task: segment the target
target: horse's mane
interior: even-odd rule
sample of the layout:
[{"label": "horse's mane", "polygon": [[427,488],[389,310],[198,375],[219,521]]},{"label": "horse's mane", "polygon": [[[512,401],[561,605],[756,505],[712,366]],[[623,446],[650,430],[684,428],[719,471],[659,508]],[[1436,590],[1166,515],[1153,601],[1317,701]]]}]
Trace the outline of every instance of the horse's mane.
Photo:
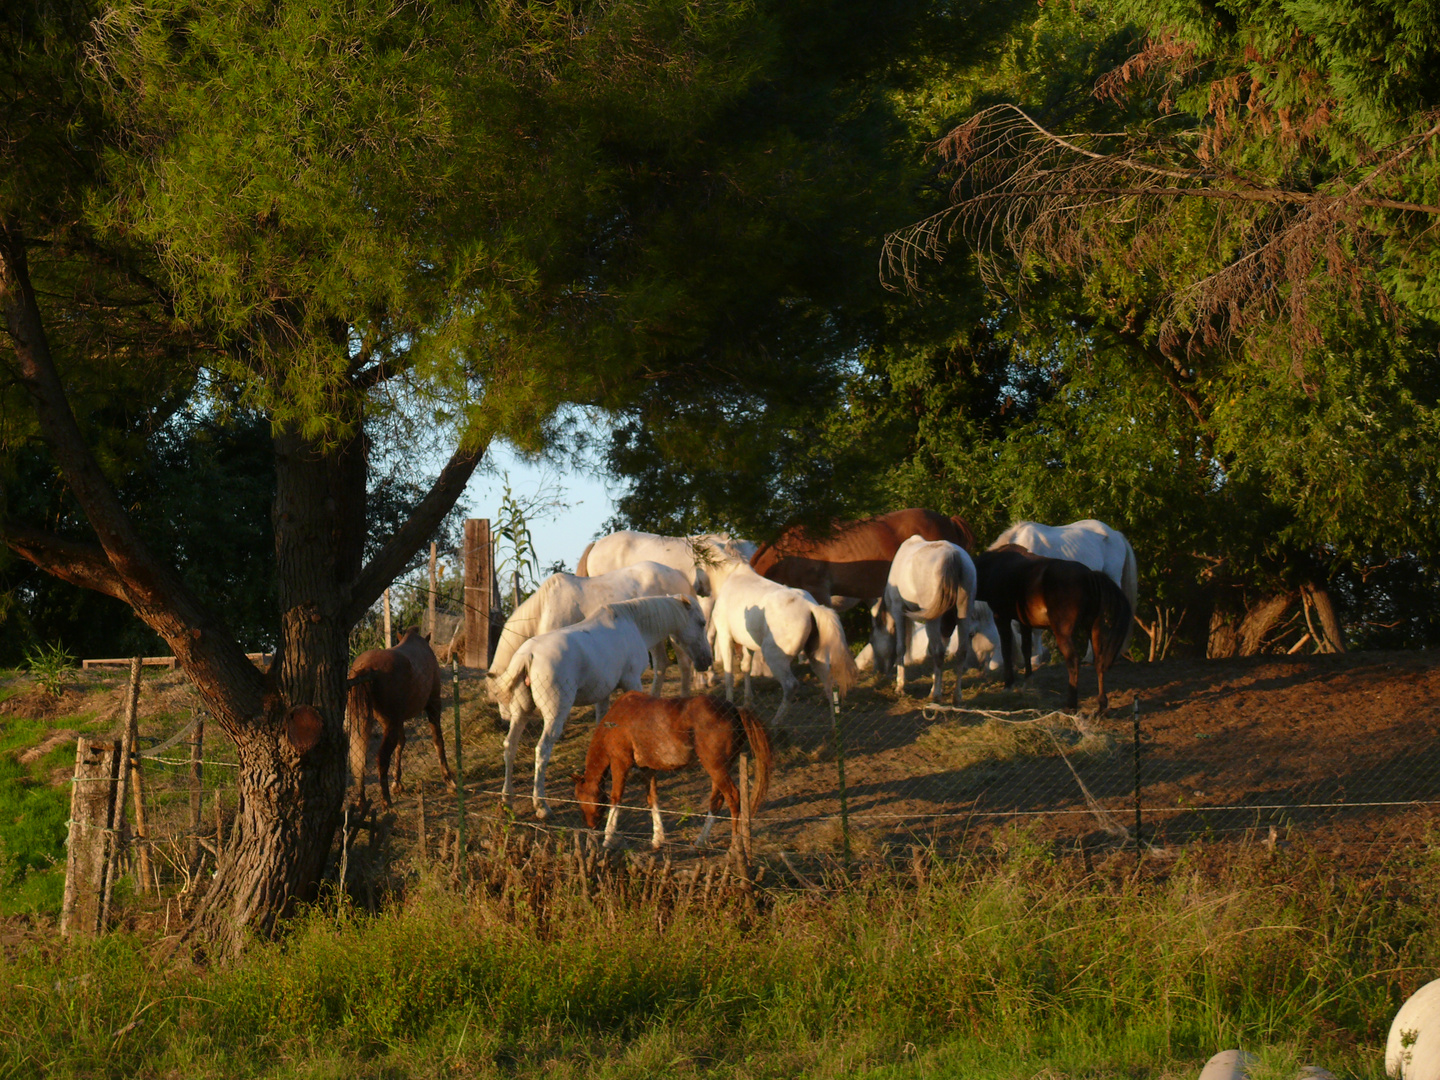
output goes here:
[{"label": "horse's mane", "polygon": [[683,613],[689,606],[682,598],[672,596],[644,597],[614,603],[607,606],[614,616],[634,623],[644,637],[668,636],[683,624]]}]

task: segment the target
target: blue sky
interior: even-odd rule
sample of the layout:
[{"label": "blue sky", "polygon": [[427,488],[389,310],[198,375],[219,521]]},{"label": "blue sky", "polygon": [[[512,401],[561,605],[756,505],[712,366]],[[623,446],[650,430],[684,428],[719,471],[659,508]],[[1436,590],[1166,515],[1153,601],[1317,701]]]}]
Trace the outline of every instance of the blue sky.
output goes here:
[{"label": "blue sky", "polygon": [[506,445],[494,444],[467,487],[463,499],[473,517],[497,518],[507,471],[513,495],[520,500],[540,495],[548,502],[561,503],[529,522],[542,569],[560,559],[572,573],[583,549],[616,511],[605,482],[589,471],[570,464],[528,463]]}]

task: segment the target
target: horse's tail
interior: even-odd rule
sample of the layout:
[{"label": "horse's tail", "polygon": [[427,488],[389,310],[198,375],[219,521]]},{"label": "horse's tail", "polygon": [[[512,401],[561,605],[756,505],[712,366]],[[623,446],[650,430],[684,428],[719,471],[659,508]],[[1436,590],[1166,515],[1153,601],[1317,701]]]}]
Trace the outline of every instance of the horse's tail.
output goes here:
[{"label": "horse's tail", "polygon": [[370,734],[373,728],[375,713],[373,671],[352,678],[347,694],[346,722],[350,746],[350,764],[352,778],[358,788],[362,788],[368,754]]},{"label": "horse's tail", "polygon": [[948,557],[957,554],[951,549],[947,549],[947,556],[943,562],[935,579],[936,593],[932,603],[917,614],[927,621],[941,617],[946,612],[956,608],[961,595],[973,592],[973,587],[967,587],[964,560],[958,557]]},{"label": "horse's tail", "polygon": [[506,669],[498,674],[492,668],[487,680],[487,689],[492,699],[508,708],[510,701],[519,685],[528,675],[530,653],[514,656]]},{"label": "horse's tail", "polygon": [[750,793],[750,804],[749,811],[752,816],[757,813],[767,795],[773,764],[773,752],[768,730],[762,720],[750,709],[742,706],[737,709],[748,743],[756,757],[755,784]]},{"label": "horse's tail", "polygon": [[968,552],[974,551],[975,538],[972,528],[965,519],[958,515],[951,515],[950,520],[954,525],[959,537],[954,541]]},{"label": "horse's tail", "polygon": [[859,680],[860,674],[845,638],[838,614],[831,608],[817,604],[811,604],[811,612],[815,631],[811,638],[817,647],[811,648],[807,642],[807,649],[813,655],[818,654],[825,663],[829,665],[834,685],[842,698]]},{"label": "horse's tail", "polygon": [[594,540],[586,545],[579,559],[575,572],[576,576],[585,577],[590,576],[588,570],[588,557],[595,544]]},{"label": "horse's tail", "polygon": [[557,587],[551,583],[560,579],[559,575],[553,575],[540,584],[534,593],[523,601],[505,622],[495,645],[493,657],[488,666],[490,670],[502,672],[507,669],[515,653],[523,643],[534,636],[540,624],[541,616],[550,596]]},{"label": "horse's tail", "polygon": [[[1138,565],[1133,548],[1127,539],[1121,535],[1125,550],[1121,574],[1120,588],[1131,609],[1132,618],[1138,610]],[[1128,647],[1133,631],[1133,617],[1131,622],[1127,624],[1124,640],[1120,646],[1122,654]]]},{"label": "horse's tail", "polygon": [[[1128,599],[1120,588],[1105,574],[1095,570],[1094,577],[1099,595],[1099,605],[1096,617],[1102,628],[1102,643],[1104,666],[1108,669],[1115,661],[1128,641],[1133,623],[1133,610]],[[1099,668],[1102,658],[1101,651],[1097,650],[1095,663]]]}]

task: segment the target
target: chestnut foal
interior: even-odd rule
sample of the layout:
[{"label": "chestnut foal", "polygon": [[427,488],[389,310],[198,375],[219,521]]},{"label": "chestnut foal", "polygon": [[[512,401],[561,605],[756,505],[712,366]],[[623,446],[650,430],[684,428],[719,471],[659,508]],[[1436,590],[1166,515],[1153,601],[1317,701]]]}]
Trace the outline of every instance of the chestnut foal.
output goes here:
[{"label": "chestnut foal", "polygon": [[740,807],[739,793],[730,776],[730,766],[747,743],[756,755],[756,781],[750,797],[750,813],[757,812],[765,797],[774,760],[767,728],[752,711],[717,697],[656,698],[639,691],[626,693],[615,702],[594,730],[587,754],[584,774],[573,774],[576,796],[589,829],[597,829],[600,815],[600,785],[607,768],[611,777],[610,809],[605,828],[604,846],[613,847],[617,841],[618,819],[627,774],[633,766],[650,770],[649,799],[652,819],[652,847],[658,849],[665,840],[654,771],[676,771],[699,761],[712,780],[707,816],[696,843],[705,845],[722,798],[730,806],[733,844]]}]

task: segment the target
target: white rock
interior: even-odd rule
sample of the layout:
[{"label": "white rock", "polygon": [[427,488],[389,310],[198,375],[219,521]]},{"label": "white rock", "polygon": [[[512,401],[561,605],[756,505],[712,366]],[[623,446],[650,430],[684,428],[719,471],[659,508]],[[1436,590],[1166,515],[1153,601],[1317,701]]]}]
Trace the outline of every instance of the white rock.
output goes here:
[{"label": "white rock", "polygon": [[1406,1080],[1440,1080],[1440,980],[1434,980],[1421,987],[1401,1006],[1391,1026],[1386,1048],[1385,1067],[1388,1075]]},{"label": "white rock", "polygon": [[1247,1068],[1255,1064],[1258,1059],[1253,1055],[1238,1049],[1220,1051],[1208,1061],[1202,1071],[1199,1080],[1248,1080]]}]

